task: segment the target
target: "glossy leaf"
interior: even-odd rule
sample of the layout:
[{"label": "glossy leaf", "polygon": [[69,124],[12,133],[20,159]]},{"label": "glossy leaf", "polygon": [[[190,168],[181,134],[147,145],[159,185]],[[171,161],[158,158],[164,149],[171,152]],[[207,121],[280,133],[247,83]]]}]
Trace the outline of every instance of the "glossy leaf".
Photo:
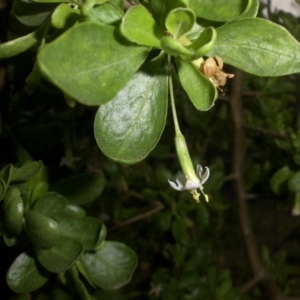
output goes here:
[{"label": "glossy leaf", "polygon": [[148,54],[148,49],[141,47],[132,45],[119,36],[114,27],[89,22],[85,22],[70,29],[43,49],[38,56],[38,62],[42,74],[69,96],[86,105],[101,105],[113,99],[117,93],[126,83],[130,79],[146,58]]},{"label": "glossy leaf", "polygon": [[19,168],[13,167],[11,173],[12,173],[11,177],[11,181],[26,181],[33,178],[34,177],[40,172],[43,166],[42,162],[40,161],[31,161],[25,163],[20,167]]},{"label": "glossy leaf", "polygon": [[80,257],[83,252],[83,247],[80,242],[65,236],[60,236],[58,243],[55,246],[48,250],[36,249],[36,252],[38,260],[44,268],[51,272],[56,273],[60,273],[66,270]]},{"label": "glossy leaf", "polygon": [[42,25],[46,19],[53,11],[57,5],[58,4],[42,4],[33,2],[29,0],[16,0],[14,3],[13,7],[13,11],[17,19],[23,24],[29,26],[33,26],[33,27]]},{"label": "glossy leaf", "polygon": [[193,27],[195,23],[196,18],[194,12],[191,10],[187,8],[178,8],[171,11],[170,12],[167,17],[165,23],[165,25],[168,31],[172,34],[174,38],[178,39],[179,38],[183,35],[189,32]]},{"label": "glossy leaf", "polygon": [[4,206],[5,220],[5,224],[7,228],[12,234],[17,235],[21,232],[22,227],[23,223],[23,216],[24,210],[23,203],[22,199],[20,195],[20,191],[15,187],[9,187],[4,198]]},{"label": "glossy leaf", "polygon": [[291,192],[300,192],[300,171],[295,173],[290,177],[290,179],[288,181],[288,187]]},{"label": "glossy leaf", "polygon": [[60,213],[60,214],[55,217],[55,219],[70,218],[81,218],[86,216],[86,211],[82,208],[78,206],[72,205],[67,205]]},{"label": "glossy leaf", "polygon": [[73,239],[81,243],[86,251],[92,250],[96,248],[102,243],[106,236],[106,232],[105,225],[98,219],[91,217],[85,217],[81,218],[63,219],[57,221],[60,231],[62,235]]},{"label": "glossy leaf", "polygon": [[27,50],[36,44],[40,41],[43,35],[44,29],[46,28],[42,27],[35,31],[19,38],[3,43],[0,44],[0,60],[2,59],[11,57],[19,54]]},{"label": "glossy leaf", "polygon": [[30,254],[23,252],[17,257],[10,267],[7,273],[6,278],[7,283],[11,290],[17,293],[26,293],[31,292],[39,288],[45,284],[48,280],[51,274],[47,271],[41,267],[34,257]]},{"label": "glossy leaf", "polygon": [[78,9],[73,9],[69,4],[65,3],[62,3],[58,6],[57,6],[51,17],[51,25],[56,28],[59,29],[66,29],[74,25],[74,24],[81,16],[80,10]]},{"label": "glossy leaf", "polygon": [[189,62],[186,62],[179,58],[175,60],[178,68],[178,72],[181,84],[187,93],[190,99],[194,105],[198,110],[205,111],[212,107],[218,95],[216,89],[213,85],[208,78],[207,78]]},{"label": "glossy leaf", "polygon": [[122,33],[127,39],[140,45],[142,45],[159,48],[160,46],[160,40],[163,36],[162,32],[158,26],[155,21],[145,7],[141,5],[137,5],[130,8],[127,12],[122,21],[121,28]]},{"label": "glossy leaf", "polygon": [[208,56],[220,56],[225,62],[252,74],[260,76],[278,76],[300,72],[300,45],[290,34],[285,28],[266,20],[255,18],[244,18],[217,28],[218,37],[213,49],[209,52]]},{"label": "glossy leaf", "polygon": [[159,140],[165,125],[167,112],[167,96],[168,92],[166,63],[164,55],[161,57],[148,63],[139,71],[135,75],[125,87],[124,89],[120,91],[113,101],[100,107],[95,117],[94,132],[96,140],[101,150],[112,159],[124,163],[132,164],[140,161],[146,157],[155,146]]},{"label": "glossy leaf", "polygon": [[270,182],[270,186],[273,192],[275,193],[279,193],[281,185],[286,181],[287,181],[290,176],[291,178],[291,174],[292,176],[294,172],[290,170],[291,169],[287,166],[284,166],[275,173],[271,178]]},{"label": "glossy leaf", "polygon": [[58,226],[56,222],[52,219],[36,212],[29,210],[25,215],[25,229],[28,239],[30,240],[34,247],[44,249],[49,249],[58,243],[60,234]]},{"label": "glossy leaf", "polygon": [[[190,0],[190,8],[194,10],[197,16],[197,17],[209,20],[222,22],[227,21],[233,20],[237,18],[243,14],[246,10],[249,4],[250,7],[253,0],[231,0],[229,5],[228,1],[220,0],[213,0],[215,1],[207,0]],[[250,4],[247,3],[251,2]]]},{"label": "glossy leaf", "polygon": [[53,189],[58,193],[64,196],[68,199],[68,203],[74,205],[84,205],[94,201],[101,195],[106,183],[105,176],[101,173],[88,173],[86,174],[82,174],[73,176],[63,181],[58,183]]},{"label": "glossy leaf", "polygon": [[50,192],[41,197],[35,204],[33,210],[34,211],[41,214],[51,218],[55,218],[57,215],[61,213],[67,204],[67,199],[64,197],[56,193],[52,192]]},{"label": "glossy leaf", "polygon": [[129,248],[123,244],[116,242],[111,242],[107,241],[104,247],[100,251],[93,253],[86,253],[80,260],[87,274],[90,278],[94,284],[103,289],[107,290],[116,289],[121,287],[130,281],[132,275],[136,267],[137,263],[137,258],[135,253]]},{"label": "glossy leaf", "polygon": [[88,16],[90,20],[96,23],[102,24],[111,25],[118,23],[122,18],[124,16],[124,12],[120,9],[114,4],[108,1],[96,6],[89,10],[89,16]]}]

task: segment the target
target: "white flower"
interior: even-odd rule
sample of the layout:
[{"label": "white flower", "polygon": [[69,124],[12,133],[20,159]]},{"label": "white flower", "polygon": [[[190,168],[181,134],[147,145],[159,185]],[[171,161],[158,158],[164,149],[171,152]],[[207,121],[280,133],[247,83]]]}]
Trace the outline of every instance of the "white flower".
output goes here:
[{"label": "white flower", "polygon": [[180,174],[176,180],[176,183],[172,182],[173,181],[168,180],[172,188],[178,191],[189,190],[193,190],[198,188],[202,189],[202,186],[207,180],[209,178],[210,172],[208,167],[205,167],[205,171],[203,175],[203,169],[201,165],[197,165],[197,167],[196,172],[197,176],[191,176],[194,178],[187,178],[182,174]]}]

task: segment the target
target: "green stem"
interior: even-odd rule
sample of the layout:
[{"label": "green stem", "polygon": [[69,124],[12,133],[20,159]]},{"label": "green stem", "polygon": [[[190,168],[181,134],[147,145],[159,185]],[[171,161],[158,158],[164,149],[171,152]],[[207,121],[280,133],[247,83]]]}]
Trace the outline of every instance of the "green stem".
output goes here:
[{"label": "green stem", "polygon": [[178,121],[176,109],[175,104],[174,95],[172,78],[171,69],[171,57],[172,56],[168,55],[168,59],[169,75],[169,87],[171,104],[173,117],[175,129],[175,135],[181,135],[181,133]]}]

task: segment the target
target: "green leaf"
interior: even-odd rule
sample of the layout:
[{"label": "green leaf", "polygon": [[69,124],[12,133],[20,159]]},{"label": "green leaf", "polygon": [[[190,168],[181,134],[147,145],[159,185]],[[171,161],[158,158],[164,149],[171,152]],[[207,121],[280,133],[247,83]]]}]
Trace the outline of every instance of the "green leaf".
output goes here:
[{"label": "green leaf", "polygon": [[54,41],[43,48],[38,57],[39,66],[42,74],[69,96],[86,105],[101,105],[113,99],[117,93],[127,82],[133,75],[147,57],[149,49],[142,47],[132,45],[119,36],[114,27],[89,22],[85,22],[70,29]]},{"label": "green leaf", "polygon": [[4,202],[5,224],[7,228],[12,234],[16,235],[20,234],[22,228],[23,222],[23,216],[24,210],[23,203],[22,199],[20,195],[20,191],[15,187],[9,187],[6,193],[4,200]]},{"label": "green leaf", "polygon": [[13,165],[11,164],[9,164],[5,166],[0,172],[0,179],[2,179],[6,185],[7,186],[9,186],[11,180]]},{"label": "green leaf", "polygon": [[216,30],[212,27],[208,27],[202,31],[199,37],[190,45],[187,48],[195,50],[194,59],[195,60],[203,56],[211,50],[215,43],[217,39],[217,34]]},{"label": "green leaf", "polygon": [[7,283],[11,290],[17,293],[26,293],[31,292],[39,288],[45,284],[48,280],[51,275],[52,274],[42,268],[33,256],[29,253],[23,252],[17,257],[10,267],[7,273],[6,278]]},{"label": "green leaf", "polygon": [[179,7],[183,7],[184,8],[188,7],[188,0],[174,0],[170,1],[160,0],[151,0],[152,9],[152,13],[158,25],[159,25],[162,30],[165,30],[165,20],[167,16],[170,11]]},{"label": "green leaf", "polygon": [[55,219],[68,218],[81,218],[86,216],[86,211],[82,208],[78,206],[72,205],[68,205],[63,209],[65,210],[61,211],[59,215],[55,217]]},{"label": "green leaf", "polygon": [[64,236],[60,236],[58,243],[55,246],[48,250],[36,249],[36,252],[38,260],[44,268],[51,272],[55,273],[59,273],[63,272],[69,268],[75,261],[79,259],[83,252],[83,246],[77,241],[71,238]]},{"label": "green leaf", "polygon": [[157,25],[155,21],[145,7],[141,5],[136,5],[138,6],[133,6],[128,10],[123,19],[121,25],[121,32],[127,39],[140,45],[142,45],[159,48],[160,46],[160,39],[163,37],[163,33]]},{"label": "green leaf", "polygon": [[194,105],[198,110],[205,111],[209,109],[213,106],[218,94],[216,89],[213,85],[208,78],[207,78],[189,62],[186,62],[177,57],[176,62],[178,69],[178,74],[182,85],[184,89],[187,93],[190,99]]},{"label": "green leaf", "polygon": [[252,0],[231,0],[229,5],[228,1],[220,0],[213,0],[215,1],[207,0],[190,0],[190,8],[194,10],[197,16],[197,17],[213,21],[217,21],[221,22],[233,20],[237,18],[243,14],[249,6],[250,1],[250,6],[252,6]]},{"label": "green leaf", "polygon": [[256,17],[258,13],[259,8],[259,4],[260,4],[259,0],[252,0],[250,1],[248,0],[248,3],[246,8],[244,12],[238,17],[241,18],[252,17]]},{"label": "green leaf", "polygon": [[53,190],[60,194],[64,196],[68,199],[68,203],[74,205],[84,205],[94,201],[101,195],[106,183],[103,173],[98,173],[91,173],[76,175],[69,178],[61,182],[54,186]]},{"label": "green leaf", "polygon": [[179,38],[183,35],[189,32],[193,27],[195,23],[196,18],[194,12],[191,10],[187,8],[178,8],[171,11],[170,12],[167,17],[165,23],[165,25],[168,31],[172,34],[174,38],[178,39]]},{"label": "green leaf", "polygon": [[41,214],[51,218],[54,218],[62,212],[65,207],[67,203],[67,199],[64,197],[54,192],[50,192],[41,197],[35,204],[33,210],[34,211]]},{"label": "green leaf", "polygon": [[2,59],[11,57],[19,54],[25,51],[33,46],[39,42],[42,38],[45,28],[44,26],[40,27],[40,28],[33,32],[19,38],[3,43],[0,44],[0,60]]},{"label": "green leaf", "polygon": [[58,4],[42,4],[33,2],[29,0],[16,0],[14,3],[13,7],[13,11],[16,17],[21,23],[25,25],[34,27],[42,25],[47,18],[50,15],[57,5]]},{"label": "green leaf", "polygon": [[93,21],[93,22],[101,24],[112,25],[117,23],[121,20],[124,15],[124,13],[119,7],[112,3],[107,1],[99,5],[95,6],[90,9],[88,14],[89,20]]},{"label": "green leaf", "polygon": [[168,90],[167,79],[168,81],[165,57],[162,56],[148,63],[139,71],[135,75],[125,87],[124,89],[120,91],[113,101],[100,107],[95,117],[94,132],[98,145],[105,155],[116,161],[130,164],[138,162],[145,158],[155,146],[159,140],[165,125],[167,112],[167,96]]},{"label": "green leaf", "polygon": [[89,295],[84,283],[83,283],[79,277],[79,273],[76,267],[77,266],[72,266],[70,270],[68,272],[71,276],[76,293],[82,300],[94,300],[94,298],[91,298],[93,297]]},{"label": "green leaf", "polygon": [[273,175],[271,178],[270,183],[271,190],[275,193],[279,193],[281,185],[290,177],[295,173],[289,169],[291,168],[287,167],[289,166],[284,166],[275,173]]},{"label": "green leaf", "polygon": [[33,178],[34,177],[40,172],[43,166],[42,162],[40,161],[32,161],[28,162],[25,162],[20,168],[16,168],[12,166],[11,177],[11,181],[26,181]]},{"label": "green leaf", "polygon": [[79,242],[83,245],[85,251],[92,250],[96,248],[102,243],[106,236],[106,232],[105,225],[98,219],[91,217],[84,217],[82,218],[63,219],[57,221],[61,234],[62,235],[73,239]]},{"label": "green leaf", "polygon": [[49,249],[58,243],[60,232],[57,223],[52,219],[36,212],[29,210],[25,215],[25,230],[29,240],[30,240],[34,247],[44,249]]},{"label": "green leaf", "polygon": [[117,289],[128,283],[130,281],[137,264],[137,258],[135,253],[129,248],[123,244],[116,242],[111,242],[107,241],[104,246],[100,251],[93,253],[86,253],[80,260],[87,274],[95,285],[105,290]]},{"label": "green leaf", "polygon": [[166,36],[161,39],[161,47],[166,53],[175,57],[180,56],[184,59],[187,60],[192,60],[194,57],[194,51],[192,51],[183,46],[179,41],[170,36]]},{"label": "green leaf", "polygon": [[65,29],[69,28],[74,25],[74,24],[81,16],[80,10],[72,8],[68,3],[62,3],[58,6],[57,6],[51,17],[51,25],[56,28],[59,29]]},{"label": "green leaf", "polygon": [[289,178],[288,183],[288,187],[291,192],[300,192],[300,171],[295,173]]},{"label": "green leaf", "polygon": [[0,202],[4,197],[6,192],[6,188],[7,188],[5,183],[1,178],[0,180]]},{"label": "green leaf", "polygon": [[286,29],[267,20],[256,18],[244,18],[217,28],[218,37],[213,49],[209,52],[208,56],[220,56],[225,62],[252,74],[260,76],[278,76],[300,72],[300,45]]}]

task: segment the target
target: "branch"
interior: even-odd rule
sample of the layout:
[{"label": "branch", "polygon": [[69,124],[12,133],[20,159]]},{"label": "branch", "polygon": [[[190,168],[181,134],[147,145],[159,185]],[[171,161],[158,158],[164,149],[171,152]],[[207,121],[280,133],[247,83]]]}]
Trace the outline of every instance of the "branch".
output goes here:
[{"label": "branch", "polygon": [[266,135],[271,135],[275,136],[279,138],[285,139],[289,137],[288,136],[285,132],[277,132],[277,131],[266,128],[261,127],[253,125],[245,124],[244,125],[245,128],[254,130],[262,133]]},{"label": "branch", "polygon": [[253,232],[246,201],[247,200],[247,196],[244,179],[243,168],[245,157],[245,144],[244,123],[242,101],[243,73],[239,70],[235,70],[235,76],[232,82],[233,85],[232,92],[230,99],[231,112],[232,116],[234,130],[233,135],[233,143],[232,174],[237,175],[234,179],[235,191],[237,199],[240,223],[250,262],[254,277],[254,278],[240,290],[244,291],[251,287],[256,283],[261,282],[265,288],[269,299],[274,300],[282,300],[283,296],[281,292],[274,282],[268,271],[261,261],[256,240]]},{"label": "branch", "polygon": [[148,218],[157,213],[165,208],[165,206],[160,202],[158,202],[155,208],[152,209],[144,213],[138,215],[130,219],[112,227],[111,229],[110,227],[110,231],[118,228],[123,227],[141,220],[144,219]]}]

